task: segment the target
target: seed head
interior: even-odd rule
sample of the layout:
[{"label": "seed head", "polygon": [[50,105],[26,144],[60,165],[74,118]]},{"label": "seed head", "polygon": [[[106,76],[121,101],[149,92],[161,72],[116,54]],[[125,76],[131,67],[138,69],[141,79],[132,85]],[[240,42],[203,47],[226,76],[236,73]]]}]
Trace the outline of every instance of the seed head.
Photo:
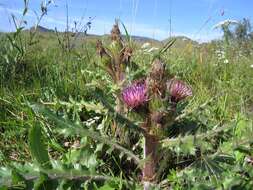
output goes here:
[{"label": "seed head", "polygon": [[128,64],[129,63],[133,52],[132,48],[128,47],[126,47],[123,52],[122,55],[122,62]]},{"label": "seed head", "polygon": [[103,46],[102,42],[100,41],[102,40],[97,40],[96,46],[97,54],[101,57],[102,57],[107,54],[104,47]]},{"label": "seed head", "polygon": [[171,80],[167,82],[167,89],[170,93],[171,97],[171,101],[175,103],[176,103],[184,99],[189,96],[192,96],[192,89],[184,82],[180,80],[175,79],[171,79]]},{"label": "seed head", "polygon": [[163,124],[164,122],[165,113],[157,111],[156,111],[152,113],[151,114],[151,120],[155,123],[159,124]]},{"label": "seed head", "polygon": [[123,88],[122,94],[122,98],[124,102],[127,106],[131,108],[135,108],[143,104],[147,101],[147,88],[145,82],[141,81],[138,81],[129,86],[124,89]]},{"label": "seed head", "polygon": [[111,39],[114,41],[120,41],[121,39],[121,33],[119,28],[118,23],[115,23],[113,26],[112,30],[111,31]]},{"label": "seed head", "polygon": [[165,73],[165,64],[159,59],[155,59],[152,64],[150,73],[150,77],[154,80],[156,81],[160,81],[162,80]]}]

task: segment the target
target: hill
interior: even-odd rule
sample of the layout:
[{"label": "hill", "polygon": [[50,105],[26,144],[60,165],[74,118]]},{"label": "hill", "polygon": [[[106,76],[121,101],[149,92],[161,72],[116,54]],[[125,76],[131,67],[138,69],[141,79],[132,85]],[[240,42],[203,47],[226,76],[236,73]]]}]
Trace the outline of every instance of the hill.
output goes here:
[{"label": "hill", "polygon": [[[49,29],[45,27],[38,25],[36,29],[38,32],[43,32],[41,33],[48,32],[54,32],[54,30],[53,29]],[[32,31],[35,30],[35,25],[34,27],[32,27],[28,30]]]},{"label": "hill", "polygon": [[183,48],[187,46],[187,45],[198,46],[199,44],[198,42],[191,39],[185,36],[174,36],[170,38],[167,38],[167,39],[160,41],[164,44],[172,39],[176,39],[175,44],[172,46],[178,48]]},{"label": "hill", "polygon": [[[194,46],[198,46],[199,44],[198,42],[193,40],[188,37],[184,36],[174,36],[161,41],[148,37],[134,35],[130,37],[135,41],[142,44],[148,42],[155,45],[159,45],[164,44],[170,40],[172,39],[176,39],[176,41],[173,47],[178,48],[184,48],[185,46],[190,44]],[[85,37],[89,39],[95,39],[104,38],[108,38],[109,36],[109,34],[100,35],[94,34],[90,34],[80,33],[79,36],[80,37],[82,38]],[[37,25],[37,31],[41,33],[51,33],[55,32],[55,30],[44,27],[39,25],[38,27]],[[31,27],[28,31],[36,29],[35,28],[35,27]],[[125,34],[121,36],[124,38],[126,38]],[[60,32],[58,33],[62,33],[64,32]]]},{"label": "hill", "polygon": [[[131,36],[133,40],[141,43],[149,42],[156,43],[160,43],[160,41],[158,40],[147,37],[132,35],[134,36]],[[107,37],[109,36],[108,34],[102,35],[90,34],[80,33],[79,36],[82,37],[86,36],[86,37],[94,39],[95,38]],[[42,33],[53,32],[55,31],[53,29],[49,29],[45,27],[39,25],[38,27],[37,25],[37,31]],[[34,30],[35,30],[35,27],[30,27],[32,28],[28,29],[29,31]],[[126,38],[126,36],[124,35],[121,36],[124,38]],[[62,33],[64,32],[59,32]]]}]

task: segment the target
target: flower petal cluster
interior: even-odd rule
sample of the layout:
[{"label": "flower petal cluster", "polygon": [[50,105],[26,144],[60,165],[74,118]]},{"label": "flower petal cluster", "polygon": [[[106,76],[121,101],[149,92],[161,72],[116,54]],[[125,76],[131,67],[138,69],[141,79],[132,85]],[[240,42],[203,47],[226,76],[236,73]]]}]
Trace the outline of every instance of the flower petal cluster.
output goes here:
[{"label": "flower petal cluster", "polygon": [[135,108],[143,104],[147,101],[147,87],[145,82],[141,81],[142,82],[138,81],[140,82],[136,82],[122,90],[122,98],[124,102],[127,106],[131,108]]},{"label": "flower petal cluster", "polygon": [[167,89],[170,93],[171,97],[171,101],[176,103],[184,99],[189,96],[192,96],[192,89],[184,82],[180,80],[176,79],[171,79],[167,84]]}]

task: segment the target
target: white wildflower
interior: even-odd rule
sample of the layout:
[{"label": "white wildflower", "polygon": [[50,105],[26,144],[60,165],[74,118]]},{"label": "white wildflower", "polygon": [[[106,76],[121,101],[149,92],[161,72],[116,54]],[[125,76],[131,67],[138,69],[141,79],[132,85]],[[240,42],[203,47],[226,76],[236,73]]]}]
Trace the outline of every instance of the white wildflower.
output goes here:
[{"label": "white wildflower", "polygon": [[227,19],[227,20],[222,21],[218,23],[213,27],[214,29],[221,28],[223,26],[228,26],[232,24],[235,24],[233,25],[238,24],[240,23],[236,20],[231,20]]},{"label": "white wildflower", "polygon": [[229,63],[228,59],[225,59],[224,62],[225,64]]},{"label": "white wildflower", "polygon": [[150,43],[146,42],[148,43],[144,43],[141,47],[143,49],[145,49],[149,47],[150,45]]}]

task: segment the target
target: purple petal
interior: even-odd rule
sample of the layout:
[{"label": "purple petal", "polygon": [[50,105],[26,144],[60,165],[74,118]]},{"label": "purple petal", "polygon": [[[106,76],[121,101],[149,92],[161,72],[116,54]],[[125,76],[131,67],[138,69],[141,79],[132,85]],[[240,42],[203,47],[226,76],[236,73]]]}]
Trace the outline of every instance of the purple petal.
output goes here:
[{"label": "purple petal", "polygon": [[136,82],[122,90],[122,98],[125,104],[129,107],[134,108],[139,106],[147,101],[147,90],[145,82],[141,81],[143,82]]},{"label": "purple petal", "polygon": [[184,99],[189,96],[192,96],[192,89],[184,82],[180,80],[175,79],[171,79],[167,84],[167,88],[169,91],[171,96],[171,100],[174,102],[178,102]]}]

